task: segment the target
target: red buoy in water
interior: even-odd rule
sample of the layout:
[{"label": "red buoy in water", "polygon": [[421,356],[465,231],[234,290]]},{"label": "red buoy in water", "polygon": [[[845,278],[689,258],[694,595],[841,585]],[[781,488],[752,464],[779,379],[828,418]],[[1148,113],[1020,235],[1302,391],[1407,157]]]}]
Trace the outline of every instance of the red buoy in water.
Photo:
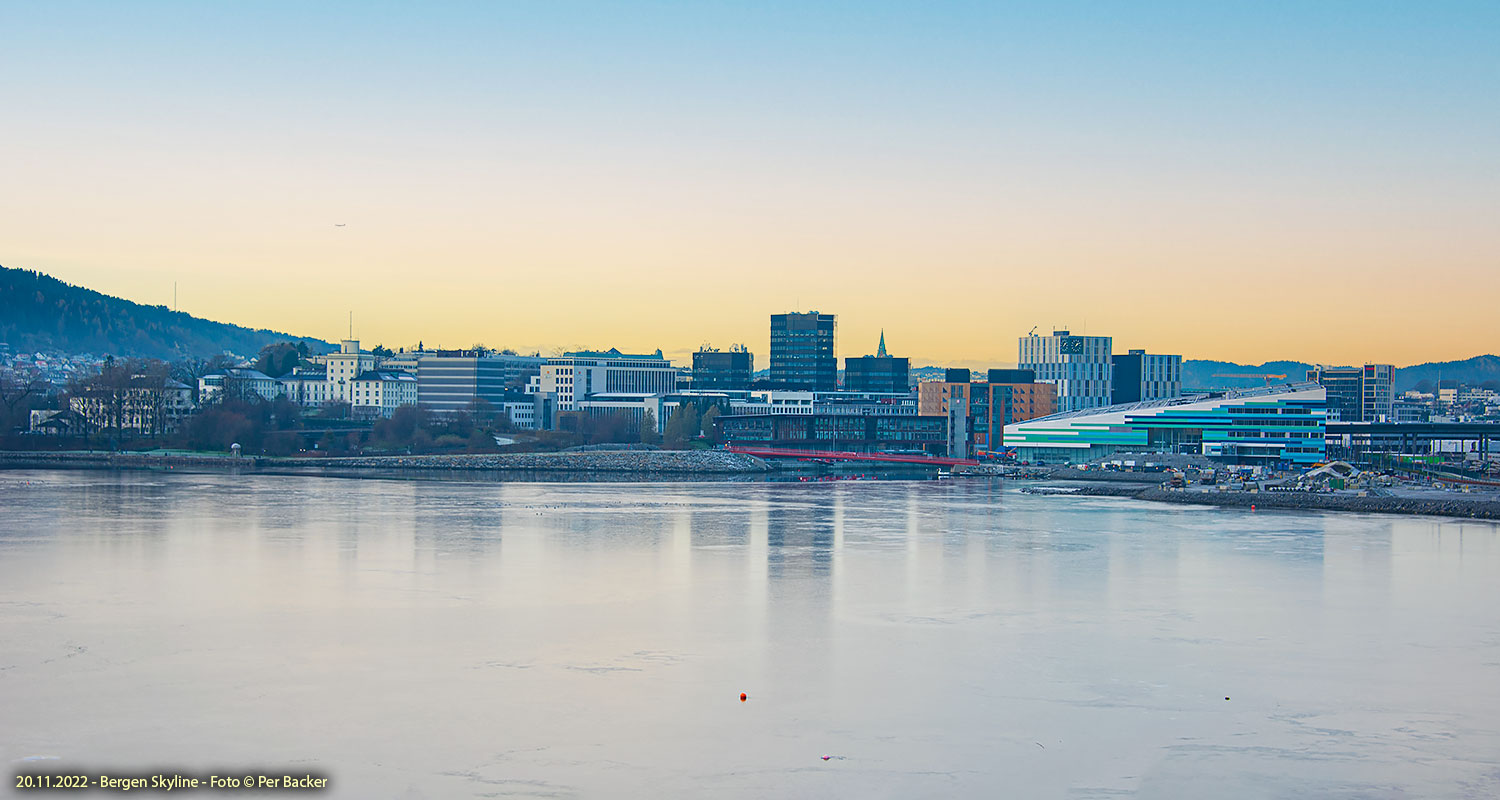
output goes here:
[{"label": "red buoy in water", "polygon": [[747,699],[747,694],[742,692],[740,695],[740,698],[741,702],[745,702]]}]

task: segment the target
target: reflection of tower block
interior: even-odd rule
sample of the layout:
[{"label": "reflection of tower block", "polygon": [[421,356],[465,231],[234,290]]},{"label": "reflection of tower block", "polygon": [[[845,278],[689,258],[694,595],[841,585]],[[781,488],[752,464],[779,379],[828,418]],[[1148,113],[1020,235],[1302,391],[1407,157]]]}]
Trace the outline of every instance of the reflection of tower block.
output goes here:
[{"label": "reflection of tower block", "polygon": [[969,447],[970,438],[969,427],[969,404],[966,396],[952,398],[948,404],[946,432],[947,446],[947,457],[965,459],[970,458]]}]

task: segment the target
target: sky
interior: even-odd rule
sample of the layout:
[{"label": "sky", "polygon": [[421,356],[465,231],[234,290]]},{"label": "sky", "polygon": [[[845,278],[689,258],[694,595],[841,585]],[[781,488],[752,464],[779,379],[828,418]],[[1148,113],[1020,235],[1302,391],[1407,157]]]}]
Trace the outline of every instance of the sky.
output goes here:
[{"label": "sky", "polygon": [[1115,347],[1252,363],[1281,358],[1330,363],[1414,363],[1500,352],[1500,2],[885,3],[881,2],[88,3],[0,1],[0,261],[144,303],[172,304],[196,316],[336,340],[352,331],[364,344],[662,351],[680,361],[701,344],[747,344],[765,366],[770,313],[813,309],[838,315],[840,357],[873,354],[882,328],[891,351],[917,364],[1008,365],[1030,328],[1114,336]]}]

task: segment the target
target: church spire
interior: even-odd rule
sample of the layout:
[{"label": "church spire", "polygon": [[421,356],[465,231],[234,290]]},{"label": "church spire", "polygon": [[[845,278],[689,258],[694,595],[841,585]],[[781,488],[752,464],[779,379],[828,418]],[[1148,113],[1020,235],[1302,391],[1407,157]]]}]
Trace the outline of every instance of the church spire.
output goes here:
[{"label": "church spire", "polygon": [[884,332],[882,328],[877,353],[877,357],[882,358],[888,357],[886,350],[886,346],[884,336]]}]

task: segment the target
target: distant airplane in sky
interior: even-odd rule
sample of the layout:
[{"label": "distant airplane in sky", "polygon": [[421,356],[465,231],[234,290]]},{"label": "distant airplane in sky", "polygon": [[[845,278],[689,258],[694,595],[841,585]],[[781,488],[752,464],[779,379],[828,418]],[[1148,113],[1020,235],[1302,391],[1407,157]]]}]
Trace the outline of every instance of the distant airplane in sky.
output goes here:
[{"label": "distant airplane in sky", "polygon": [[347,225],[344,223],[337,223],[333,225],[336,227],[344,227]]}]

